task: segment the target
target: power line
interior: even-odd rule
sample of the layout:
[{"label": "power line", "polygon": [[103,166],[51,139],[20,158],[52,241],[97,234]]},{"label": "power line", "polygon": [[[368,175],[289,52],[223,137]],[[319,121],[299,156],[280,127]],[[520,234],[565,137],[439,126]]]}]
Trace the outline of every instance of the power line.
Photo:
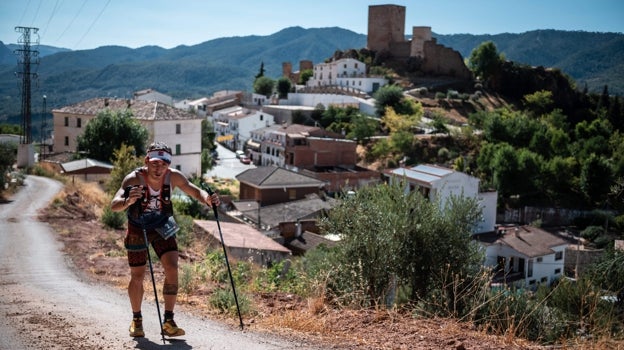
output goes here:
[{"label": "power line", "polygon": [[49,27],[49,25],[56,12],[58,8],[59,0],[56,0],[54,7],[51,13],[45,26],[44,27],[44,31],[41,37],[45,37],[46,32]]},{"label": "power line", "polygon": [[28,2],[22,14],[22,15],[17,23],[18,24],[22,23],[22,21],[24,18],[28,9],[30,4],[30,0],[28,0]]},{"label": "power line", "polygon": [[108,0],[98,15],[93,21],[84,34],[80,39],[75,45],[74,47],[77,47],[87,35],[90,31],[99,18],[100,18],[104,11],[107,7],[111,0]]},{"label": "power line", "polygon": [[38,15],[39,11],[40,8],[43,1],[44,0],[41,0],[39,3],[35,12],[35,14],[32,20],[31,27],[34,27],[34,24]]},{"label": "power line", "polygon": [[84,0],[78,11],[77,11],[75,15],[63,31],[56,40],[58,42],[64,35],[67,31],[73,24],[74,22],[78,17],[84,8],[84,7],[87,2],[87,0]]}]

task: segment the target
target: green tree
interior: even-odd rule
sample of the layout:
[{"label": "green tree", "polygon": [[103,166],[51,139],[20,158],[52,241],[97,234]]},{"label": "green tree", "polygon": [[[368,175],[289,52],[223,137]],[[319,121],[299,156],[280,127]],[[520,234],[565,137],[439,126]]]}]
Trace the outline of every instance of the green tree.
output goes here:
[{"label": "green tree", "polygon": [[395,85],[385,85],[378,90],[373,95],[375,99],[376,112],[377,116],[383,116],[385,112],[388,107],[392,107],[397,113],[404,114],[412,114],[410,113],[402,113],[403,111],[401,105],[404,99],[403,89],[399,86]]},{"label": "green tree", "polygon": [[262,61],[260,66],[258,74],[255,76],[255,80],[259,79],[260,77],[264,77],[265,72],[264,63],[263,61]]},{"label": "green tree", "polygon": [[397,181],[390,184],[363,187],[352,196],[348,196],[337,206],[330,211],[327,218],[321,221],[321,232],[329,234],[335,234],[341,236],[341,243],[336,249],[336,258],[329,270],[331,291],[340,299],[365,305],[376,305],[394,297],[399,289],[407,291],[412,302],[427,297],[427,293],[434,288],[432,281],[442,272],[452,275],[466,276],[466,272],[478,265],[479,261],[475,246],[471,242],[470,230],[479,214],[476,201],[460,198],[452,198],[442,207],[438,201],[429,201],[417,191],[405,193],[405,186]]},{"label": "green tree", "polygon": [[526,111],[530,113],[534,116],[538,117],[551,112],[554,106],[553,95],[551,91],[541,90],[529,95],[525,95],[523,99]]},{"label": "green tree", "polygon": [[285,77],[282,77],[277,80],[277,85],[276,89],[280,98],[286,98],[291,89],[292,85],[291,80]]},{"label": "green tree", "polygon": [[308,80],[312,77],[313,77],[313,70],[311,69],[304,69],[300,74],[298,84],[302,85],[306,85]]},{"label": "green tree", "polygon": [[0,142],[0,192],[2,192],[5,188],[6,181],[7,177],[6,176],[10,171],[15,163],[17,159],[17,151],[18,147],[15,142]]},{"label": "green tree", "polygon": [[137,156],[135,151],[134,146],[128,146],[122,143],[121,147],[113,151],[113,158],[112,160],[113,168],[105,187],[108,194],[113,195],[120,187],[125,176],[135,169],[143,165],[145,159],[141,156]]},{"label": "green tree", "polygon": [[21,135],[22,131],[21,126],[16,124],[0,124],[0,134],[6,134]]},{"label": "green tree", "polygon": [[580,187],[582,192],[590,203],[595,205],[599,205],[604,203],[614,182],[612,170],[608,161],[603,156],[599,156],[595,154],[591,154],[590,157],[583,161],[581,165],[580,182]]},{"label": "green tree", "polygon": [[504,61],[503,56],[499,54],[495,45],[491,40],[483,43],[473,50],[468,61],[468,67],[474,74],[476,76],[487,82],[490,78],[500,70],[501,65]]},{"label": "green tree", "polygon": [[261,76],[254,81],[254,92],[263,95],[267,97],[270,97],[273,92],[275,84],[275,81],[267,77],[263,76]]},{"label": "green tree", "polygon": [[102,161],[108,162],[112,161],[113,154],[115,150],[120,148],[124,144],[133,147],[137,154],[144,154],[146,149],[146,145],[148,138],[148,132],[133,116],[131,110],[117,111],[105,110],[87,124],[83,134],[77,138],[78,147],[78,151],[86,153],[88,157]]},{"label": "green tree", "polygon": [[351,121],[352,127],[350,131],[346,136],[351,139],[356,139],[361,143],[367,140],[376,133],[379,127],[379,121],[376,119],[368,116],[361,113],[357,113],[352,117]]}]

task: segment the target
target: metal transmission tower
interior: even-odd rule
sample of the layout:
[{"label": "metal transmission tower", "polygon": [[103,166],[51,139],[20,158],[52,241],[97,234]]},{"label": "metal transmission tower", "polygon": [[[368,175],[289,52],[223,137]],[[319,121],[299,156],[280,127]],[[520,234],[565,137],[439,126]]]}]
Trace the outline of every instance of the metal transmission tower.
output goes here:
[{"label": "metal transmission tower", "polygon": [[[20,140],[20,145],[30,145],[21,147],[18,150],[18,166],[30,166],[34,161],[34,154],[32,149],[31,110],[31,90],[32,80],[37,78],[36,70],[31,69],[33,65],[39,65],[39,60],[38,55],[40,51],[31,49],[31,44],[38,46],[39,42],[38,34],[38,28],[22,27],[19,26],[14,29],[21,34],[18,43],[22,44],[22,48],[14,50],[15,54],[18,55],[18,70],[16,74],[21,80],[21,100],[22,134]],[[31,33],[37,37],[34,43],[31,39]]]}]

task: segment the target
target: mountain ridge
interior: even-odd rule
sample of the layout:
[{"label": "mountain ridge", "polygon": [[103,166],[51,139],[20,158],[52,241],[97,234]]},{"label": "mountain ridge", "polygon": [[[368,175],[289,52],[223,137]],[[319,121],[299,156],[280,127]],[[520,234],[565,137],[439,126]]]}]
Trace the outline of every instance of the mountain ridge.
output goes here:
[{"label": "mountain ridge", "polygon": [[[170,49],[149,45],[134,49],[115,45],[75,51],[47,46],[40,53],[40,63],[37,70],[39,87],[32,90],[33,97],[39,94],[48,96],[49,109],[95,97],[131,97],[134,91],[151,88],[173,96],[177,99],[202,97],[222,89],[251,91],[254,77],[263,63],[266,75],[274,79],[281,77],[282,62],[291,62],[296,71],[301,60],[309,60],[316,64],[330,57],[338,50],[359,49],[366,46],[366,35],[338,27],[314,28],[306,29],[295,25],[266,36],[253,35],[218,38],[191,46],[180,45]],[[506,33],[493,35],[452,34],[448,35],[432,34],[438,43],[456,50],[466,59],[474,48],[484,41],[492,41],[506,58],[521,64],[558,68],[575,80],[580,90],[586,84],[589,91],[599,93],[606,84],[612,94],[622,94],[624,90],[624,34],[610,33],[550,30],[531,31],[519,34]],[[10,45],[0,44],[0,70],[0,121],[20,113],[19,81],[15,77],[17,59]]]}]

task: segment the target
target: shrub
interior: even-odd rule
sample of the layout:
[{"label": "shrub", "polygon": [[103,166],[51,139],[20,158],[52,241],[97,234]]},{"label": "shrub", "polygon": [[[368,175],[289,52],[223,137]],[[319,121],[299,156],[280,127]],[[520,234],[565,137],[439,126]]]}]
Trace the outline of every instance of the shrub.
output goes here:
[{"label": "shrub", "polygon": [[234,294],[230,288],[217,288],[210,296],[208,302],[211,306],[215,308],[221,312],[231,315],[237,315],[238,312],[236,304],[236,300],[238,300],[238,306],[239,306],[241,315],[245,315],[250,313],[251,309],[251,303],[249,299],[246,295],[237,292],[237,297],[235,300]]},{"label": "shrub", "polygon": [[110,205],[104,207],[102,215],[101,220],[106,226],[115,229],[122,229],[127,221],[126,214],[125,212],[116,212],[111,210]]}]

